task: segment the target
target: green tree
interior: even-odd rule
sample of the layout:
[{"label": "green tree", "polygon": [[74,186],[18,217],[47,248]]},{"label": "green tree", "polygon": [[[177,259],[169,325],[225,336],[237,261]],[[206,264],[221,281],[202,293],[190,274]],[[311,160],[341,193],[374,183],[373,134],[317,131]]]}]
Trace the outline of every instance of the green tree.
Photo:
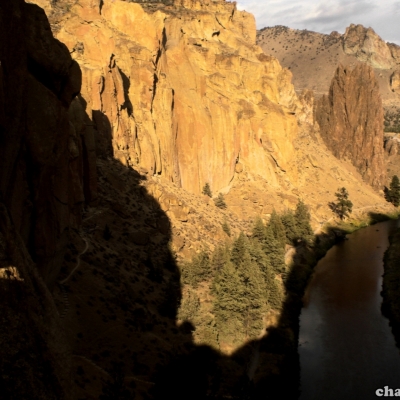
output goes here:
[{"label": "green tree", "polygon": [[220,208],[222,209],[226,209],[227,207],[226,203],[225,202],[224,197],[222,193],[219,193],[218,197],[214,200],[215,205]]},{"label": "green tree", "polygon": [[240,263],[238,271],[241,279],[242,291],[242,309],[241,318],[246,339],[250,337],[256,337],[262,328],[262,319],[266,309],[266,302],[267,292],[264,278],[256,262],[252,261],[248,251],[245,255],[244,260]]},{"label": "green tree", "polygon": [[204,185],[202,192],[204,194],[210,197],[211,199],[212,195],[212,194],[210,186],[208,182]]},{"label": "green tree", "polygon": [[311,217],[307,207],[300,199],[297,204],[296,209],[294,215],[298,235],[298,239],[303,240],[301,241],[311,242],[313,237],[313,231],[310,224]]},{"label": "green tree", "polygon": [[266,299],[269,305],[274,309],[278,309],[282,307],[283,294],[278,285],[278,282],[276,278],[276,275],[272,269],[269,266],[265,271],[264,276],[266,287],[267,293],[267,297]]},{"label": "green tree", "polygon": [[233,246],[231,252],[231,260],[233,264],[237,267],[238,267],[240,263],[242,263],[248,251],[249,245],[248,239],[245,234],[241,231],[238,238],[234,241]]},{"label": "green tree", "polygon": [[277,214],[275,210],[273,210],[269,221],[266,229],[270,229],[274,237],[283,248],[285,247],[286,240],[286,236],[285,227],[282,222],[281,216]]},{"label": "green tree", "polygon": [[252,237],[256,239],[261,243],[263,243],[264,242],[266,237],[265,226],[263,222],[260,217],[257,217],[254,223],[254,225],[252,233]]},{"label": "green tree", "polygon": [[282,301],[282,294],[278,287],[278,283],[276,279],[276,275],[274,272],[268,257],[262,249],[261,243],[256,239],[252,237],[250,244],[249,251],[252,261],[257,264],[262,274],[265,285],[265,290],[264,301],[268,303],[272,308],[277,309],[281,307]]},{"label": "green tree", "polygon": [[222,225],[222,228],[225,233],[230,237],[231,235],[231,231],[229,226],[227,222],[225,220]]},{"label": "green tree", "polygon": [[273,234],[272,230],[267,228],[266,231],[266,239],[263,245],[263,249],[266,254],[275,273],[285,273],[286,269],[285,262],[285,250],[281,243],[276,240]]},{"label": "green tree", "polygon": [[215,296],[213,311],[216,317],[218,329],[223,337],[236,336],[238,332],[243,332],[242,316],[245,309],[243,302],[243,296],[244,294],[242,282],[237,269],[232,262],[229,261],[224,264],[222,269],[217,273],[213,283],[213,287],[212,289]]},{"label": "green tree", "polygon": [[230,261],[230,250],[227,244],[226,246],[218,246],[212,255],[212,260],[211,262],[213,270],[217,272],[217,273],[223,268],[224,264]]},{"label": "green tree", "polygon": [[338,190],[335,194],[337,201],[335,202],[331,202],[330,201],[329,206],[334,213],[342,220],[346,217],[348,217],[352,210],[353,205],[351,201],[348,199],[349,195],[346,188],[343,187],[338,189]]},{"label": "green tree", "polygon": [[184,264],[182,270],[182,276],[184,283],[188,284],[195,288],[197,287],[199,283],[206,280],[210,277],[211,271],[211,265],[209,254],[205,251],[203,251],[193,257],[191,262]]},{"label": "green tree", "polygon": [[399,179],[397,175],[394,175],[392,178],[389,189],[386,189],[385,197],[387,201],[391,202],[395,207],[398,207],[400,203],[400,183]]},{"label": "green tree", "polygon": [[181,304],[178,313],[178,319],[182,321],[189,320],[196,324],[198,318],[198,314],[200,306],[200,300],[195,291],[189,289],[182,297]]},{"label": "green tree", "polygon": [[289,244],[296,244],[299,236],[299,234],[294,214],[291,210],[287,210],[282,216],[281,218],[283,226],[285,227],[286,241]]}]

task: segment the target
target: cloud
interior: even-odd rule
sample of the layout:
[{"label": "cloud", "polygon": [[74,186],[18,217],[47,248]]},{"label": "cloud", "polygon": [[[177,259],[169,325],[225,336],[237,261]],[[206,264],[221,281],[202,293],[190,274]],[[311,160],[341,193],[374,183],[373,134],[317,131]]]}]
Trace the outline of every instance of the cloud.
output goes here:
[{"label": "cloud", "polygon": [[378,0],[304,0],[300,2],[296,0],[238,0],[238,8],[253,13],[256,17],[258,29],[267,26],[283,25],[297,29],[306,29],[324,33],[329,33],[334,30],[344,33],[346,27],[353,23],[372,27],[385,40],[395,41],[400,44],[400,31],[398,27],[398,20],[400,12],[400,4],[398,0],[385,0],[385,2]]}]

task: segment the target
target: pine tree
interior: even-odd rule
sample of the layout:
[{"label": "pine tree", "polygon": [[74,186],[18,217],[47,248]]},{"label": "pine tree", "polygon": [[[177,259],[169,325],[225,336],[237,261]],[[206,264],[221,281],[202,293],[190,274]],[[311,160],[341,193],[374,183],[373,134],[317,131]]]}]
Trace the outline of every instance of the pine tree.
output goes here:
[{"label": "pine tree", "polygon": [[255,219],[252,235],[252,237],[256,239],[261,243],[265,241],[266,232],[265,231],[265,226],[263,222],[260,217],[257,217],[256,221]]},{"label": "pine tree", "polygon": [[275,273],[270,269],[272,268],[267,268],[266,273],[265,271],[264,277],[266,285],[267,293],[267,301],[270,306],[274,309],[280,309],[282,305],[283,294],[278,285],[278,281],[277,281]]},{"label": "pine tree", "polygon": [[295,218],[294,214],[291,210],[287,210],[282,216],[281,219],[283,224],[285,228],[286,239],[288,244],[296,244],[299,237],[299,233],[297,227]]},{"label": "pine tree", "polygon": [[253,238],[250,242],[249,252],[253,262],[256,262],[262,274],[265,284],[266,292],[265,296],[265,300],[272,308],[277,309],[281,307],[282,303],[282,295],[281,291],[278,286],[278,282],[268,257],[262,249],[260,242]]},{"label": "pine tree", "polygon": [[226,203],[225,202],[224,197],[222,193],[219,193],[218,197],[214,200],[215,205],[220,208],[222,209],[226,209],[227,207]]},{"label": "pine tree", "polygon": [[244,333],[243,330],[242,316],[245,309],[243,298],[244,292],[242,282],[237,269],[231,261],[225,263],[222,269],[217,273],[213,282],[213,286],[212,290],[215,295],[215,299],[214,303],[213,312],[215,314],[218,328],[223,337],[231,336],[235,336],[240,332]]},{"label": "pine tree", "polygon": [[393,175],[390,185],[390,189],[386,191],[386,199],[390,202],[396,207],[398,207],[400,203],[400,183],[399,179],[397,175]]},{"label": "pine tree", "polygon": [[178,319],[182,321],[189,320],[196,324],[196,320],[198,317],[198,313],[200,306],[200,300],[195,291],[189,289],[182,298],[181,305],[178,312]]},{"label": "pine tree", "polygon": [[330,201],[329,206],[334,213],[338,215],[341,220],[342,220],[352,212],[352,208],[353,204],[352,203],[348,198],[349,195],[346,188],[342,187],[343,188],[339,188],[335,195],[337,199],[337,202],[331,202]]},{"label": "pine tree", "polygon": [[231,235],[231,231],[229,226],[227,222],[225,220],[222,225],[222,228],[225,233],[230,237]]},{"label": "pine tree", "polygon": [[266,239],[263,245],[263,249],[267,256],[273,269],[277,273],[284,273],[286,270],[284,259],[285,259],[285,250],[282,246],[282,244],[277,241],[274,236],[272,229],[268,226],[266,229]]},{"label": "pine tree", "polygon": [[246,252],[244,259],[239,266],[239,274],[243,288],[242,305],[244,309],[241,317],[246,338],[251,337],[255,337],[259,334],[262,327],[262,319],[266,309],[266,302],[267,292],[264,278],[257,264],[251,260],[250,254]]},{"label": "pine tree", "polygon": [[237,266],[243,261],[245,256],[248,251],[248,245],[249,247],[248,239],[244,234],[242,231],[239,236],[235,241],[232,248],[231,255],[231,260],[234,265]]},{"label": "pine tree", "polygon": [[270,229],[274,237],[283,248],[285,247],[286,239],[286,237],[285,226],[283,225],[281,217],[277,214],[275,210],[274,210],[271,215],[270,219],[267,226],[267,229]]},{"label": "pine tree", "polygon": [[212,195],[211,189],[209,184],[208,182],[206,183],[205,184],[203,188],[202,193],[210,197],[211,199]]},{"label": "pine tree", "polygon": [[224,264],[230,261],[230,251],[229,247],[227,245],[223,246],[218,246],[212,255],[212,259],[211,263],[213,270],[217,273],[223,268]]},{"label": "pine tree", "polygon": [[210,257],[206,251],[203,251],[198,254],[194,256],[191,262],[184,264],[182,271],[182,277],[185,283],[190,285],[196,288],[199,283],[209,278],[211,273]]},{"label": "pine tree", "polygon": [[310,224],[311,217],[307,207],[300,199],[297,204],[294,216],[298,235],[298,239],[303,240],[301,241],[311,242],[313,237],[313,231]]}]

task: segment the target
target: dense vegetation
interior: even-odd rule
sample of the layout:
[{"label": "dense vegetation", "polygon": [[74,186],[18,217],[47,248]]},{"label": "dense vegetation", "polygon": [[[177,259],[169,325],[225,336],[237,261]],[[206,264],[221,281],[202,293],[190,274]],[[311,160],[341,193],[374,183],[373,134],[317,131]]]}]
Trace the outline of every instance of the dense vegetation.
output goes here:
[{"label": "dense vegetation", "polygon": [[398,112],[386,112],[384,116],[384,130],[385,132],[389,132],[400,133],[400,113]]},{"label": "dense vegetation", "polygon": [[285,287],[288,283],[288,272],[285,262],[285,245],[312,245],[313,235],[310,223],[310,215],[305,204],[299,200],[295,211],[288,211],[281,215],[273,212],[267,224],[258,217],[254,222],[252,234],[247,237],[243,232],[232,241],[211,251],[204,251],[194,257],[192,261],[182,266],[182,278],[184,286],[184,294],[179,313],[180,321],[190,320],[195,327],[195,336],[199,341],[219,347],[221,343],[234,345],[261,336],[265,327],[265,317],[270,312],[280,312],[284,299]]},{"label": "dense vegetation", "polygon": [[395,207],[398,207],[400,202],[400,183],[399,178],[395,174],[392,178],[389,189],[385,187],[385,197],[387,201],[392,203]]}]

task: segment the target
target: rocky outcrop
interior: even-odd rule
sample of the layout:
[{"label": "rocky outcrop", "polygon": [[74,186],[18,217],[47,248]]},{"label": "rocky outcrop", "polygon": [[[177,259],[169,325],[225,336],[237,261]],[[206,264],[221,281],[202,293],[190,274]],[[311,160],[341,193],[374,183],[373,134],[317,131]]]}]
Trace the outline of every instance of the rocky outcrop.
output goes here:
[{"label": "rocky outcrop", "polygon": [[[278,186],[276,173],[284,171],[291,176],[295,176],[291,163],[294,152],[292,142],[298,132],[295,114],[297,100],[291,82],[291,73],[281,67],[275,58],[267,56],[254,43],[256,34],[254,16],[236,10],[235,4],[223,1],[175,1],[173,6],[126,2],[119,0],[87,0],[71,5],[69,13],[62,15],[54,8],[52,20],[58,38],[67,45],[73,57],[81,66],[83,75],[82,96],[85,100],[87,113],[93,120],[97,138],[97,145],[103,156],[113,155],[125,165],[145,168],[149,174],[157,174],[193,193],[200,193],[206,181],[216,193],[230,184],[235,173],[235,166],[238,161],[249,171],[265,178],[273,185]],[[63,2],[57,2],[57,7],[62,7]]]},{"label": "rocky outcrop", "polygon": [[95,162],[93,165],[93,139],[86,127],[84,108],[76,98],[81,86],[81,73],[78,64],[72,60],[67,47],[54,38],[44,11],[36,5],[16,0],[1,3],[0,8],[0,294],[0,312],[2,319],[0,333],[0,397],[5,399],[70,400],[75,398],[71,384],[71,361],[70,352],[55,303],[49,289],[53,289],[61,267],[71,231],[80,226],[82,205],[96,198]]},{"label": "rocky outcrop", "polygon": [[351,24],[346,30],[343,36],[343,48],[345,53],[351,55],[355,55],[357,59],[363,62],[366,62],[375,68],[384,69],[390,69],[395,64],[395,60],[393,59],[391,50],[388,45],[379,37],[372,28],[365,28],[364,26]]},{"label": "rocky outcrop", "polygon": [[392,91],[396,93],[400,94],[400,70],[397,70],[391,75],[390,80],[390,86]]},{"label": "rocky outcrop", "polygon": [[339,65],[330,87],[329,96],[323,96],[317,104],[316,113],[316,120],[319,125],[321,135],[327,146],[338,159],[345,160],[350,160],[360,173],[365,181],[375,187],[380,188],[385,182],[386,175],[384,161],[383,136],[383,112],[379,89],[372,68],[364,64],[359,64],[353,70]]},{"label": "rocky outcrop", "polygon": [[[93,164],[93,160],[84,155],[90,153],[90,132],[87,132],[82,118],[70,118],[68,109],[71,103],[81,88],[81,73],[78,64],[72,60],[66,46],[54,39],[45,12],[36,5],[17,1],[2,5],[0,9],[0,141],[0,193],[14,225],[46,283],[51,286],[56,279],[65,250],[70,228],[79,226],[81,208],[84,202],[95,197],[96,184],[88,185],[93,179],[94,168],[84,165]],[[71,111],[80,109],[79,115],[84,116],[82,107],[77,101]]]}]

